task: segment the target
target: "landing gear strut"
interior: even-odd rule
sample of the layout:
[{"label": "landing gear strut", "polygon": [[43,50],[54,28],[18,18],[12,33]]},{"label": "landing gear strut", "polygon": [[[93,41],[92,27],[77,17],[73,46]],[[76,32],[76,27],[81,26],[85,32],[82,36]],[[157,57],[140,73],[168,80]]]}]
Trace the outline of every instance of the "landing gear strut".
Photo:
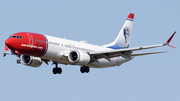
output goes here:
[{"label": "landing gear strut", "polygon": [[88,66],[83,65],[80,69],[81,73],[89,73],[90,69]]},{"label": "landing gear strut", "polygon": [[58,62],[57,62],[52,63],[56,65],[55,69],[54,67],[53,69],[53,73],[56,74],[61,74],[62,73],[62,69],[59,67],[58,69]]}]

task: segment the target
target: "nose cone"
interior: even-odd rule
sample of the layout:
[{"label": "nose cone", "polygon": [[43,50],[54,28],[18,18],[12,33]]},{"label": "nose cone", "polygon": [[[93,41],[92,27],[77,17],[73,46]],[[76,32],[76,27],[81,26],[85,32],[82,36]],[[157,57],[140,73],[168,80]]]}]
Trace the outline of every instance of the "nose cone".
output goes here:
[{"label": "nose cone", "polygon": [[10,42],[8,38],[5,42],[6,45],[9,45]]},{"label": "nose cone", "polygon": [[5,43],[8,47],[9,48],[12,50],[14,50],[15,42],[15,40],[14,39],[10,39],[10,38],[6,40]]},{"label": "nose cone", "polygon": [[5,43],[7,46],[11,46],[13,42],[12,41],[11,39],[7,39],[5,42]]}]

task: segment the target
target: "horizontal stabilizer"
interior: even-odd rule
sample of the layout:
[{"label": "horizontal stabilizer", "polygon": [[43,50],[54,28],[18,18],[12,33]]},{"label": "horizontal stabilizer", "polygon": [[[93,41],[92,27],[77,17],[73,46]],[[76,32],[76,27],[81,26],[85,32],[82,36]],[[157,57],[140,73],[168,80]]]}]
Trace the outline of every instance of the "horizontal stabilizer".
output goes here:
[{"label": "horizontal stabilizer", "polygon": [[131,54],[131,56],[135,56],[148,55],[153,54],[164,53],[168,51],[162,51],[160,52],[153,52],[141,53],[135,53]]}]

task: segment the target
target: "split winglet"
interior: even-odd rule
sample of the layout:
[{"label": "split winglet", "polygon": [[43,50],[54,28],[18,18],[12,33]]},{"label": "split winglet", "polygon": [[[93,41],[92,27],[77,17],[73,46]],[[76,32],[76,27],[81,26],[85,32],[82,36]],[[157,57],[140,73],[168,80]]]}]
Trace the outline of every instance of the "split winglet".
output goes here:
[{"label": "split winglet", "polygon": [[4,58],[7,54],[11,54],[11,52],[9,52],[8,48],[5,44],[4,55],[3,54]]},{"label": "split winglet", "polygon": [[21,53],[15,50],[16,51],[9,51],[8,47],[5,45],[4,53],[3,57],[5,57],[7,55],[15,55],[19,57],[20,57]]},{"label": "split winglet", "polygon": [[169,45],[169,44],[174,36],[176,32],[176,30],[170,38],[169,38],[165,44],[166,45],[167,45],[173,48],[177,49],[177,48],[171,45]]},{"label": "split winglet", "polygon": [[171,37],[170,37],[166,43],[170,43],[170,42],[172,39],[176,32],[176,30]]}]

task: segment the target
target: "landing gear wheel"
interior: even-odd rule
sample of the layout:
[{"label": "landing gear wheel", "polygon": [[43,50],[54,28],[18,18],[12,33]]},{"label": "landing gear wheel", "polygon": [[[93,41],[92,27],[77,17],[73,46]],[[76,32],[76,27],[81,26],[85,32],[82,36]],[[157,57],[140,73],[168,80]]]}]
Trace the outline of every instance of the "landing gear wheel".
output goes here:
[{"label": "landing gear wheel", "polygon": [[58,72],[56,73],[61,74],[62,73],[62,69],[61,68],[57,68],[57,70]]},{"label": "landing gear wheel", "polygon": [[19,58],[16,62],[18,63],[16,64],[20,64],[21,62],[21,60]]},{"label": "landing gear wheel", "polygon": [[61,74],[62,73],[62,69],[59,67],[58,66],[58,62],[54,62],[52,63],[56,65],[55,69],[54,67],[52,71],[53,73],[54,74]]},{"label": "landing gear wheel", "polygon": [[87,66],[82,66],[80,69],[81,73],[88,73],[90,70],[91,69]]},{"label": "landing gear wheel", "polygon": [[85,71],[85,67],[83,65],[80,69],[81,73],[84,73]]},{"label": "landing gear wheel", "polygon": [[53,68],[53,74],[61,74],[62,73],[62,69],[60,68],[55,68],[57,67]]},{"label": "landing gear wheel", "polygon": [[53,68],[53,74],[57,74],[57,68]]},{"label": "landing gear wheel", "polygon": [[89,73],[90,69],[87,65],[85,68],[85,72],[88,73]]}]

